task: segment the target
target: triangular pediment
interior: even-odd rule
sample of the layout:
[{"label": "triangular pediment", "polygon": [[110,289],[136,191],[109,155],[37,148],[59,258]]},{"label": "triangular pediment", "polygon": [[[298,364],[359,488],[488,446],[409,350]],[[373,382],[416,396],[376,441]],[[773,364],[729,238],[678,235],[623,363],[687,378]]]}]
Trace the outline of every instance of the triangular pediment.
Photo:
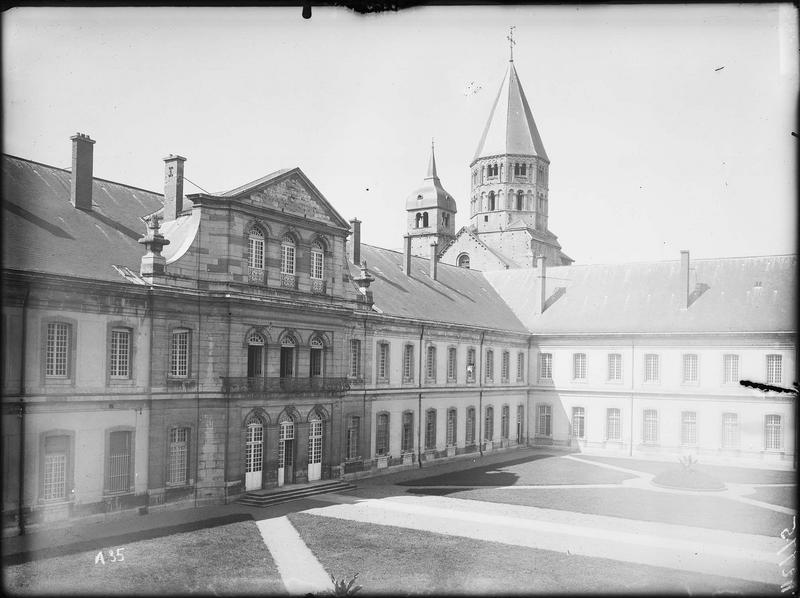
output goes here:
[{"label": "triangular pediment", "polygon": [[333,226],[349,229],[349,224],[334,208],[299,168],[281,170],[219,195],[261,208],[299,217]]}]

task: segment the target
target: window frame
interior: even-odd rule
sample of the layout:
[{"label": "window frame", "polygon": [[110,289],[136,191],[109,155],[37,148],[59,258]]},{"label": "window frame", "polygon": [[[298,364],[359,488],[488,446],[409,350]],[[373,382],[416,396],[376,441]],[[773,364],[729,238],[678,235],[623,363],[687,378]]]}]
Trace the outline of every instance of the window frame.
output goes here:
[{"label": "window frame", "polygon": [[493,349],[486,349],[485,358],[486,356],[485,379],[485,383],[493,383],[494,375],[494,353]]},{"label": "window frame", "polygon": [[468,406],[465,415],[465,446],[473,446],[477,443],[476,424],[476,408],[473,406]]},{"label": "window frame", "polygon": [[[73,385],[75,380],[77,340],[77,321],[71,318],[59,317],[48,317],[41,320],[41,349],[40,353],[41,365],[41,379],[43,385]],[[49,325],[65,325],[67,331],[65,365],[66,369],[65,376],[48,374]]]},{"label": "window frame", "polygon": [[722,385],[739,385],[739,367],[740,363],[739,354],[733,353],[726,353],[722,355]]},{"label": "window frame", "polygon": [[457,409],[452,407],[447,409],[446,414],[446,446],[457,446],[457,426],[458,422]]},{"label": "window frame", "polygon": [[501,440],[510,440],[510,407],[507,403],[501,406]]},{"label": "window frame", "polygon": [[411,343],[407,343],[403,345],[403,368],[402,383],[414,383],[414,351],[415,345]]},{"label": "window frame", "polygon": [[[324,280],[325,272],[325,251],[321,242],[317,240],[311,244],[310,255],[310,278],[313,280]],[[319,270],[319,275],[317,275],[317,270]]]},{"label": "window frame", "polygon": [[401,454],[410,453],[414,453],[414,412],[410,410],[402,411],[401,420]]},{"label": "window frame", "polygon": [[553,359],[553,354],[550,352],[538,353],[538,379],[541,381],[553,381],[553,369],[552,371]]},{"label": "window frame", "polygon": [[660,384],[660,355],[656,353],[645,353],[643,357],[643,384]]},{"label": "window frame", "polygon": [[[781,414],[775,413],[765,413],[763,421],[763,450],[766,452],[783,452],[784,443],[783,426],[783,418]],[[770,429],[774,430],[777,429],[777,446],[771,446],[770,437]],[[770,424],[769,419],[771,418],[777,418],[777,424],[774,423]]]},{"label": "window frame", "polygon": [[536,406],[536,417],[535,436],[537,437],[552,438],[552,405],[548,403],[538,403]]},{"label": "window frame", "polygon": [[[700,369],[699,364],[700,361],[698,353],[682,353],[682,384],[689,385],[699,385],[699,373]],[[693,378],[688,375],[692,373],[694,374]],[[690,364],[693,360],[694,364]]]},{"label": "window frame", "polygon": [[517,370],[516,381],[524,384],[525,376],[525,353],[520,350],[517,354]]},{"label": "window frame", "polygon": [[[586,421],[585,408],[582,406],[573,406],[571,410],[571,414],[570,427],[571,437],[583,440],[585,439],[585,433]],[[577,427],[577,433],[575,432]]]},{"label": "window frame", "polygon": [[[168,427],[167,432],[167,457],[165,461],[166,470],[165,481],[165,485],[169,487],[176,487],[187,486],[191,484],[190,475],[191,447],[192,427],[185,424],[176,424]],[[184,447],[183,456],[184,454],[183,473],[183,480],[173,478],[173,473],[181,468],[174,467],[173,458],[173,446],[182,446]],[[185,431],[185,439],[181,441],[172,439],[172,432]]]},{"label": "window frame", "polygon": [[390,353],[390,342],[382,340],[376,343],[376,382],[385,384],[390,382],[390,365],[389,361]]},{"label": "window frame", "polygon": [[510,379],[510,351],[504,350],[501,355],[501,383],[508,383]]},{"label": "window frame", "polygon": [[[782,354],[773,353],[765,355],[765,378],[766,384],[775,385],[782,385],[783,381],[783,373]],[[771,361],[774,362],[771,368]]]},{"label": "window frame", "polygon": [[681,434],[680,438],[681,446],[697,446],[698,441],[697,411],[685,411],[681,410]]},{"label": "window frame", "polygon": [[587,354],[583,352],[573,353],[573,381],[584,382],[588,379],[588,361]]},{"label": "window frame", "polygon": [[[615,407],[606,407],[606,430],[605,437],[606,441],[617,442],[622,442],[622,412],[621,408]],[[612,431],[617,433],[612,437]]]},{"label": "window frame", "polygon": [[447,382],[454,383],[457,381],[457,348],[453,346],[449,346],[447,356]]},{"label": "window frame", "polygon": [[350,363],[349,374],[351,379],[360,380],[362,377],[362,356],[361,352],[362,350],[361,339],[350,339]]},{"label": "window frame", "polygon": [[607,381],[610,383],[621,383],[623,380],[623,372],[622,353],[608,353],[607,358]]},{"label": "window frame", "polygon": [[493,405],[486,405],[484,412],[484,442],[493,442],[494,438],[494,412]]},{"label": "window frame", "polygon": [[478,372],[476,372],[476,351],[475,347],[471,346],[467,348],[466,369],[466,384],[472,384],[476,383]]},{"label": "window frame", "polygon": [[[658,410],[649,408],[642,410],[642,443],[649,445],[657,445],[659,442],[659,425]],[[652,439],[648,431],[653,431]],[[652,416],[649,422],[648,420],[648,415]],[[648,429],[648,422],[652,426]]]},{"label": "window frame", "polygon": [[281,239],[280,243],[281,249],[280,275],[296,276],[296,270],[297,244],[294,238],[290,234],[285,234]]},{"label": "window frame", "polygon": [[424,446],[424,451],[429,451],[436,450],[437,434],[436,435],[437,417],[437,410],[433,408],[428,408],[425,412],[425,423]]},{"label": "window frame", "polygon": [[[71,502],[74,498],[72,491],[74,487],[74,474],[75,452],[74,431],[65,429],[51,429],[41,433],[39,439],[39,465],[37,497],[39,503],[52,504]],[[54,438],[65,438],[66,449],[64,456],[63,496],[48,497],[45,492],[47,484],[47,456],[60,453],[47,453],[48,440]]]},{"label": "window frame", "polygon": [[436,383],[437,379],[437,347],[433,344],[428,344],[426,347],[426,362],[425,379],[426,383]]},{"label": "window frame", "polygon": [[356,415],[349,415],[347,421],[345,447],[346,461],[356,461],[361,459],[361,454],[360,439],[361,417]]},{"label": "window frame", "polygon": [[381,457],[388,456],[390,452],[390,429],[391,419],[389,411],[381,411],[376,414],[376,430],[375,451],[376,457]]},{"label": "window frame", "polygon": [[[178,379],[182,380],[191,378],[192,370],[191,364],[192,360],[192,330],[184,326],[176,326],[170,329],[170,337],[168,371],[168,379]],[[181,348],[175,346],[176,336],[186,334],[185,359],[185,373],[180,373],[180,367],[177,374],[174,366],[179,362],[175,359],[180,357],[180,354],[175,351]]]},{"label": "window frame", "polygon": [[[136,469],[136,429],[130,426],[116,426],[106,430],[105,435],[103,494],[105,496],[115,496],[119,495],[130,494],[135,491]],[[111,475],[112,471],[111,462],[111,443],[112,435],[118,433],[127,433],[130,443],[128,449],[128,487],[124,489],[111,490]]]},{"label": "window frame", "polygon": [[[736,450],[740,449],[739,414],[736,412],[723,412],[721,419],[721,426],[720,447],[724,450]],[[729,422],[726,422],[726,416],[733,416],[732,428],[730,426]]]}]

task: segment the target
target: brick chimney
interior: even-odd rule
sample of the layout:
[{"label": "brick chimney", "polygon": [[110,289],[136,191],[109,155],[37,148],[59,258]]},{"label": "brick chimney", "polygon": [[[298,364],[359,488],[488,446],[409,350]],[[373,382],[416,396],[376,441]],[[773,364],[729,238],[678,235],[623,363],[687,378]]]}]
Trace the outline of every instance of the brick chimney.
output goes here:
[{"label": "brick chimney", "polygon": [[71,198],[71,203],[75,208],[88,211],[92,211],[93,164],[93,146],[95,142],[87,134],[77,133],[71,138],[72,142]]},{"label": "brick chimney", "polygon": [[545,309],[546,297],[546,257],[541,255],[536,257],[536,264],[537,272],[535,290],[535,299],[534,310],[537,315],[543,313]]},{"label": "brick chimney", "polygon": [[187,158],[171,154],[163,159],[165,163],[164,213],[164,221],[175,220],[181,213],[183,209],[183,187],[184,163]]},{"label": "brick chimney", "polygon": [[360,243],[361,221],[354,217],[350,222],[351,226],[352,236],[350,244],[350,259],[353,264],[360,265],[361,261],[360,252]]},{"label": "brick chimney", "polygon": [[681,250],[680,277],[680,305],[682,309],[686,309],[689,307],[690,287],[689,283],[690,269],[689,250]]},{"label": "brick chimney", "polygon": [[411,251],[412,245],[412,237],[409,235],[404,235],[404,260],[403,264],[404,270],[407,276],[411,276],[411,265],[412,261],[411,257],[412,255]]},{"label": "brick chimney", "polygon": [[436,241],[432,241],[430,247],[430,276],[432,280],[437,280],[437,249],[438,245]]}]

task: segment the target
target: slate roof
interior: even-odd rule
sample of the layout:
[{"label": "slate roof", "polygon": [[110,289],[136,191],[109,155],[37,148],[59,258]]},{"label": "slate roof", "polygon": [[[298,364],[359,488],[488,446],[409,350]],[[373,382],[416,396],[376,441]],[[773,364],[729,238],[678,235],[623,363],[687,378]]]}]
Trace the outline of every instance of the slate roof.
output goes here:
[{"label": "slate roof", "polygon": [[140,218],[163,208],[163,195],[154,192],[97,178],[93,181],[92,212],[75,209],[70,201],[71,171],[4,154],[2,161],[3,176],[2,219],[2,261],[5,268],[83,277],[92,279],[119,282],[125,280],[112,265],[126,266],[138,273],[144,247],[136,241],[144,235],[146,228]]},{"label": "slate roof", "polygon": [[290,171],[292,169],[284,168],[266,175],[260,178],[228,191],[218,192],[213,195],[224,197],[232,197],[253,189],[282,175]]},{"label": "slate roof", "polygon": [[507,154],[537,156],[549,161],[515,68],[512,60],[509,66],[491,110],[489,117],[474,156],[473,162],[482,157]]},{"label": "slate roof", "polygon": [[690,262],[690,289],[696,297],[687,309],[681,309],[680,261],[632,263],[608,265],[577,265],[546,268],[547,307],[541,316],[534,313],[536,269],[511,270],[484,272],[485,277],[506,301],[531,332],[543,334],[574,333],[586,334],[601,333],[758,332],[796,331],[795,309],[797,255],[707,259],[695,259]]},{"label": "slate roof", "polygon": [[[449,323],[526,333],[526,328],[480,272],[439,263],[435,282],[429,275],[429,260],[412,256],[412,277],[407,276],[402,269],[404,258],[403,253],[363,244],[361,248],[361,259],[366,261],[368,270],[375,280],[370,286],[375,304],[384,314],[442,323]],[[351,277],[357,277],[361,269],[350,263]]]}]

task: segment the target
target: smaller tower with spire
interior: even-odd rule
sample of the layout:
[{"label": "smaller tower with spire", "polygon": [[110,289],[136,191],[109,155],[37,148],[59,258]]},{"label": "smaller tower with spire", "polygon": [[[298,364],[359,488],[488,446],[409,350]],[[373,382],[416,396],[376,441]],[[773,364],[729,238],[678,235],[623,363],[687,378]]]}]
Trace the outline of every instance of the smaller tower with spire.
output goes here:
[{"label": "smaller tower with spire", "polygon": [[442,186],[437,174],[433,139],[431,145],[431,152],[427,172],[422,185],[409,195],[406,202],[408,234],[411,238],[411,254],[427,258],[430,254],[430,247],[433,242],[437,243],[438,247],[443,248],[455,237],[455,216],[457,209],[455,200]]}]

